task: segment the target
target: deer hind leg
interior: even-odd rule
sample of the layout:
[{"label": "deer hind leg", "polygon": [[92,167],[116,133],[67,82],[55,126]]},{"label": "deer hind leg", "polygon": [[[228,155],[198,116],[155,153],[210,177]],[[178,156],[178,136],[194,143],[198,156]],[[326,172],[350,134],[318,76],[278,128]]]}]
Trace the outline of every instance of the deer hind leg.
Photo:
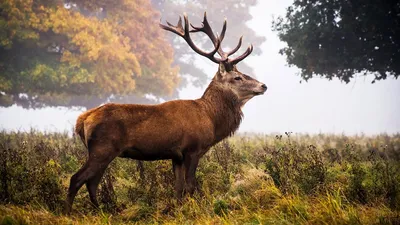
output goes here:
[{"label": "deer hind leg", "polygon": [[106,169],[109,164],[119,153],[113,149],[111,145],[105,145],[104,144],[95,146],[89,149],[89,157],[87,161],[83,167],[75,174],[71,178],[66,201],[65,206],[65,213],[68,214],[71,212],[73,202],[76,195],[80,188],[86,183],[89,193],[90,198],[92,202],[95,206],[98,206],[96,195],[97,188],[105,169]]},{"label": "deer hind leg", "polygon": [[103,177],[104,173],[106,168],[102,169],[100,169],[97,174],[96,174],[86,182],[86,186],[88,190],[90,199],[94,207],[99,208],[99,204],[97,200],[97,190],[102,177]]},{"label": "deer hind leg", "polygon": [[80,170],[71,177],[70,181],[70,185],[68,191],[67,198],[65,204],[65,214],[69,214],[71,211],[73,202],[78,191],[85,182],[87,178],[91,175],[89,167],[89,159]]}]

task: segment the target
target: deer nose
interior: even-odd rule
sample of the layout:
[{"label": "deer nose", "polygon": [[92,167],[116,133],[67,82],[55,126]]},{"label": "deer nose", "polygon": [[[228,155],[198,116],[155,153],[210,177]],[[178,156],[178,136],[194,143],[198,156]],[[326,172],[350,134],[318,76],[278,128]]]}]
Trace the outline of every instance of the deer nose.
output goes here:
[{"label": "deer nose", "polygon": [[264,89],[267,89],[267,86],[264,84],[263,84],[260,86]]}]

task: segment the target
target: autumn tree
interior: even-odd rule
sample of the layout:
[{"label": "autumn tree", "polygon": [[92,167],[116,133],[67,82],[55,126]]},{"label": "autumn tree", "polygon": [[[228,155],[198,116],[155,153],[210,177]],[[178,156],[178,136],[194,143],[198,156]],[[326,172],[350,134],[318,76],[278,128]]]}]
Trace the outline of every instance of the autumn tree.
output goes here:
[{"label": "autumn tree", "polygon": [[[226,1],[204,0],[182,1],[151,0],[154,7],[160,11],[163,21],[167,20],[175,25],[178,20],[179,16],[186,12],[191,23],[199,25],[203,19],[204,12],[207,12],[207,17],[210,24],[216,32],[220,33],[224,20],[226,17],[228,29],[224,39],[223,47],[227,49],[233,49],[237,44],[239,39],[243,34],[243,42],[241,50],[238,51],[237,54],[242,54],[250,43],[255,47],[251,56],[262,54],[261,53],[260,45],[266,40],[265,37],[257,35],[254,30],[250,28],[247,24],[252,18],[250,12],[250,8],[256,6],[257,0],[234,0]],[[169,34],[168,36],[174,48],[174,62],[179,65],[182,78],[180,87],[184,87],[188,82],[192,82],[195,86],[200,87],[204,86],[209,81],[208,77],[214,74],[206,74],[201,66],[195,63],[197,56],[194,52],[190,50],[185,42],[175,35]],[[192,37],[196,44],[202,45],[204,49],[213,49],[213,45],[205,35],[201,35],[194,33]],[[238,65],[241,71],[254,75],[251,68],[242,62]]]},{"label": "autumn tree", "polygon": [[318,0],[294,0],[293,6],[288,7],[286,16],[277,18],[273,27],[278,33],[281,40],[287,43],[287,47],[281,49],[280,53],[286,56],[288,64],[301,68],[301,77],[307,80],[317,75],[330,79],[336,77],[347,83],[353,78],[356,73],[373,73],[374,81],[385,79],[389,76],[396,78],[400,75],[400,2],[396,0],[330,0],[326,1]]},{"label": "autumn tree", "polygon": [[26,107],[65,106],[83,106],[92,107],[111,99],[115,101],[121,101],[128,96],[135,98],[137,103],[142,101],[145,94],[151,94],[157,97],[171,96],[179,83],[178,68],[171,66],[173,59],[173,50],[164,37],[164,33],[158,26],[160,15],[152,6],[149,0],[78,0],[1,0],[0,5],[0,106],[8,106],[16,104]]}]

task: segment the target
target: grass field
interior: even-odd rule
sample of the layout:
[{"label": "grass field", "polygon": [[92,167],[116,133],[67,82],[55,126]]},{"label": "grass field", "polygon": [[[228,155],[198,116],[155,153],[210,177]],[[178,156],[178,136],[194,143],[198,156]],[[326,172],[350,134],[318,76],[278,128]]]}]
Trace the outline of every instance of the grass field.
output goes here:
[{"label": "grass field", "polygon": [[222,142],[213,148],[201,160],[197,174],[199,190],[193,198],[187,196],[182,204],[178,204],[173,197],[173,189],[174,181],[170,161],[145,162],[119,158],[114,161],[104,176],[99,192],[101,210],[95,210],[90,204],[88,193],[85,187],[80,190],[75,201],[72,215],[64,217],[61,213],[70,176],[85,162],[87,153],[80,141],[63,133],[46,134],[34,131],[28,132],[9,132],[1,131],[0,139],[0,224],[261,224],[400,224],[400,135],[358,136],[330,135],[295,135],[287,133],[280,135],[238,135]]}]

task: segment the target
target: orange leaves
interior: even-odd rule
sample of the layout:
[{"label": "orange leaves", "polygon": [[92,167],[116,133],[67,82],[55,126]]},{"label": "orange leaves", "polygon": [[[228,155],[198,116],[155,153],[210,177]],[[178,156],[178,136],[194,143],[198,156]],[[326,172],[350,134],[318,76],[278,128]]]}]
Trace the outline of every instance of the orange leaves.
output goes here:
[{"label": "orange leaves", "polygon": [[[36,93],[82,94],[102,96],[132,94],[151,94],[161,97],[171,94],[178,84],[178,68],[170,68],[173,60],[171,47],[164,38],[164,34],[158,26],[159,20],[159,13],[153,9],[150,0],[92,0],[70,1],[66,4],[58,0],[5,0],[0,3],[2,10],[0,14],[0,49],[8,48],[11,54],[15,54],[14,62],[6,63],[8,67],[7,71],[16,71],[13,75],[3,78],[3,72],[0,67],[0,78],[12,84],[22,88],[24,93]],[[23,59],[23,67],[18,67],[19,63]],[[23,83],[33,81],[28,86]],[[0,86],[0,91],[6,90]],[[17,82],[12,82],[14,78]]]},{"label": "orange leaves", "polygon": [[67,63],[71,66],[74,67],[80,67],[81,65],[81,61],[79,55],[71,53],[71,52],[67,50],[63,52],[60,62]]},{"label": "orange leaves", "polygon": [[[67,34],[70,39],[70,43],[79,47],[80,54],[77,56],[65,51],[62,58],[63,62],[75,63],[75,59],[79,58],[79,61],[86,63],[95,62],[91,69],[96,78],[96,83],[101,86],[103,90],[112,93],[146,93],[146,91],[152,91],[160,95],[170,94],[177,85],[177,69],[170,69],[172,62],[172,49],[162,37],[164,36],[158,26],[158,21],[154,16],[159,14],[152,7],[149,1],[142,0],[138,2],[125,0],[120,0],[117,4],[113,4],[109,1],[101,1],[96,3],[92,1],[83,1],[79,4],[96,10],[103,7],[107,9],[107,17],[101,20],[95,17],[86,17],[79,13],[74,13],[61,7],[53,18],[54,31]],[[141,90],[137,90],[136,79],[143,79]],[[156,87],[154,91],[152,87]]]},{"label": "orange leaves", "polygon": [[95,18],[88,18],[78,13],[71,12],[64,8],[59,8],[52,18],[54,28],[53,31],[69,36],[69,43],[79,48],[79,54],[74,54],[69,51],[64,51],[61,61],[78,67],[82,64],[93,64],[90,69],[94,76],[96,82],[105,92],[114,93],[121,93],[126,91],[133,92],[135,88],[133,74],[137,76],[141,74],[140,64],[135,56],[131,51],[130,41],[128,37],[117,35],[114,30],[115,26],[106,20],[100,21]]}]

